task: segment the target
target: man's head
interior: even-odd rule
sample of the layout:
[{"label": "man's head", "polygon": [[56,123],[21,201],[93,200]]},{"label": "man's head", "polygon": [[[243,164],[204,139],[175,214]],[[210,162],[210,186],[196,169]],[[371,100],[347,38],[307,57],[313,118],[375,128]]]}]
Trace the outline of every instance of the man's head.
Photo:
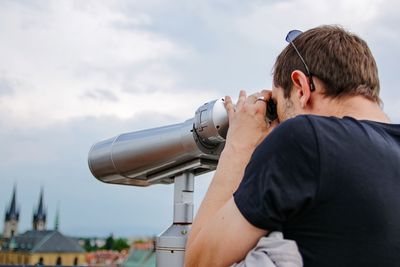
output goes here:
[{"label": "man's head", "polygon": [[[292,117],[298,113],[298,108],[304,108],[308,104],[309,95],[314,94],[320,94],[326,98],[339,99],[351,96],[362,96],[376,103],[380,103],[379,94],[379,81],[377,67],[371,52],[365,42],[357,36],[337,26],[321,26],[302,33],[293,41],[293,43],[309,68],[313,81],[316,86],[316,91],[311,92],[308,74],[304,64],[301,60],[294,47],[290,44],[280,53],[275,62],[273,73],[273,80],[275,91],[278,90],[277,94],[281,96],[281,102],[278,98],[278,115],[280,112],[280,119],[283,120]],[[292,101],[293,94],[298,86],[307,87],[309,92],[297,92],[297,94],[305,94],[304,104],[299,99],[298,103]],[[298,95],[297,100],[303,96]]]}]

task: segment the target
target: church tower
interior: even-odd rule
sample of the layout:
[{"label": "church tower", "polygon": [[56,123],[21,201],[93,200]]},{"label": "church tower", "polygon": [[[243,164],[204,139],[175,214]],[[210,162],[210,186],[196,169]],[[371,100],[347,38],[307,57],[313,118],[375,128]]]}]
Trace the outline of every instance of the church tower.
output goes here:
[{"label": "church tower", "polygon": [[14,187],[11,201],[9,206],[5,214],[5,220],[3,233],[3,237],[6,238],[10,238],[16,235],[17,235],[18,231],[19,213],[19,209],[17,209],[16,200],[16,187],[14,184]]},{"label": "church tower", "polygon": [[46,229],[46,212],[44,207],[43,194],[43,189],[42,187],[41,191],[38,205],[36,211],[34,211],[33,218],[33,230],[42,231]]}]

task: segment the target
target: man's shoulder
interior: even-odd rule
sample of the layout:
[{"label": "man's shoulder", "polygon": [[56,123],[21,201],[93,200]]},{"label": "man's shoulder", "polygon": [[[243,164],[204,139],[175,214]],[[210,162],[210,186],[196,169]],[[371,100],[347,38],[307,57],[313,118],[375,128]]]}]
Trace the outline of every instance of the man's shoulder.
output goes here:
[{"label": "man's shoulder", "polygon": [[306,115],[299,115],[289,119],[279,124],[264,141],[263,147],[271,151],[279,151],[286,150],[292,151],[295,149],[302,151],[307,150],[307,152],[312,152],[309,150],[314,150],[313,154],[318,146],[319,140],[321,136],[331,136],[336,134],[334,133],[341,130],[341,123],[340,118],[314,115]]},{"label": "man's shoulder", "polygon": [[313,120],[312,115],[300,115],[286,120],[278,125],[271,133],[269,137],[275,139],[275,138],[282,139],[287,139],[303,137],[308,137],[313,135]]},{"label": "man's shoulder", "polygon": [[316,143],[316,137],[314,128],[310,119],[309,115],[299,115],[289,119],[279,124],[268,136],[263,142],[260,148],[261,150],[276,151],[292,151],[296,148],[301,150],[305,147],[310,146],[314,147]]}]

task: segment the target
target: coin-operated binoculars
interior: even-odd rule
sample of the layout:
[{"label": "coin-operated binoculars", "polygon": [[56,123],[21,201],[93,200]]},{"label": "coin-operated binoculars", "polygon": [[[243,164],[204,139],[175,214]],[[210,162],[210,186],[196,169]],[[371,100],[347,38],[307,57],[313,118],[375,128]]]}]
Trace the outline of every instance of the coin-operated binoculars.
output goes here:
[{"label": "coin-operated binoculars", "polygon": [[173,223],[170,227],[157,237],[156,244],[157,267],[167,267],[183,266],[185,249],[187,237],[193,218],[193,205],[194,177],[207,172],[215,170],[221,152],[225,144],[225,140],[228,127],[228,116],[221,98],[207,103],[198,108],[194,117],[178,124],[123,134],[94,144],[89,152],[88,161],[91,172],[99,180],[108,183],[139,186],[149,186],[155,184],[167,184],[174,183],[174,200]]}]

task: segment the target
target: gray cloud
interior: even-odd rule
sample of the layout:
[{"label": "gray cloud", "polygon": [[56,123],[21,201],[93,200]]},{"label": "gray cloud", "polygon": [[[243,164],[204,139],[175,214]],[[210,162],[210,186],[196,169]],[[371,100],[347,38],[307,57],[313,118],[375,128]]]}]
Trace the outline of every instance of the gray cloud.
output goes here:
[{"label": "gray cloud", "polygon": [[105,89],[94,89],[86,92],[83,96],[84,97],[100,101],[107,101],[114,102],[118,102],[118,98],[112,91]]},{"label": "gray cloud", "polygon": [[1,79],[0,77],[0,96],[5,95],[11,95],[15,92],[10,82],[4,79]]}]

